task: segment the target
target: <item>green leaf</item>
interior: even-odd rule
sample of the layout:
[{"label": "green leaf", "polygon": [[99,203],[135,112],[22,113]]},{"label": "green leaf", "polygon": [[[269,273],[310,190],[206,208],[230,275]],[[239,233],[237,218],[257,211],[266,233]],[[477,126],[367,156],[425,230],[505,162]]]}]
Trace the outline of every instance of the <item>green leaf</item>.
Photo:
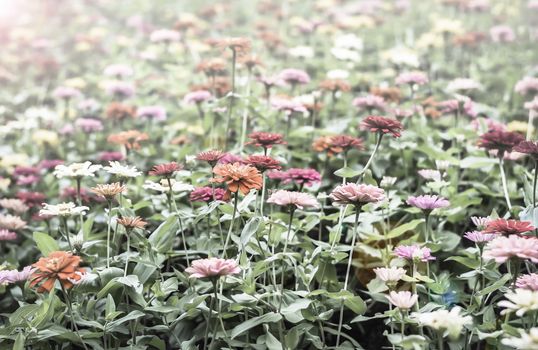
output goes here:
[{"label": "green leaf", "polygon": [[409,222],[396,227],[396,228],[392,229],[386,236],[387,239],[390,239],[398,237],[409,231],[414,230],[417,226],[426,221],[423,219],[416,219]]},{"label": "green leaf", "polygon": [[505,274],[503,277],[491,285],[483,289],[477,293],[477,296],[484,296],[499,289],[505,285],[511,278],[511,274]]},{"label": "green leaf", "polygon": [[240,240],[241,244],[243,247],[247,245],[251,238],[257,231],[259,227],[262,220],[260,217],[252,217],[246,224],[242,231],[240,236]]},{"label": "green leaf", "polygon": [[24,350],[25,342],[25,335],[22,333],[18,333],[18,334],[15,340],[12,350]]},{"label": "green leaf", "polygon": [[127,315],[117,320],[111,322],[107,324],[106,328],[107,332],[113,331],[116,328],[124,323],[128,321],[137,319],[144,316],[146,314],[138,310],[136,310],[131,312]]},{"label": "green leaf", "polygon": [[466,257],[457,256],[453,256],[446,259],[444,260],[447,261],[455,261],[460,263],[467,267],[474,269],[478,268],[480,264],[478,260]]},{"label": "green leaf", "polygon": [[283,318],[279,313],[270,312],[269,313],[250,319],[247,321],[240,324],[233,329],[231,333],[231,338],[233,339],[238,336],[252,328],[253,328],[261,324],[268,323],[273,323],[278,322]]},{"label": "green leaf", "polygon": [[166,253],[172,249],[174,239],[179,226],[178,222],[178,218],[174,215],[172,215],[157,228],[150,236],[148,240],[155,249],[160,253]]},{"label": "green leaf", "polygon": [[105,307],[105,316],[106,320],[111,320],[113,319],[112,315],[115,313],[116,309],[116,307],[114,299],[111,294],[108,294]]},{"label": "green leaf", "polygon": [[358,296],[353,296],[355,297],[348,298],[344,301],[344,305],[350,309],[355,313],[359,315],[363,314],[366,310],[366,305],[362,298]]},{"label": "green leaf", "polygon": [[278,339],[269,332],[267,332],[266,337],[265,345],[267,346],[268,350],[281,350],[283,349],[282,345]]},{"label": "green leaf", "polygon": [[359,175],[362,172],[359,170],[355,170],[349,167],[343,167],[345,168],[338,169],[338,170],[334,172],[334,175],[344,178],[351,178]]},{"label": "green leaf", "polygon": [[38,248],[44,256],[48,256],[51,252],[58,251],[60,250],[59,246],[55,239],[54,239],[45,233],[39,232],[34,232],[33,234],[33,238]]},{"label": "green leaf", "polygon": [[481,169],[490,166],[493,166],[497,164],[498,160],[494,158],[479,157],[471,156],[463,159],[460,163],[460,167],[463,169]]}]

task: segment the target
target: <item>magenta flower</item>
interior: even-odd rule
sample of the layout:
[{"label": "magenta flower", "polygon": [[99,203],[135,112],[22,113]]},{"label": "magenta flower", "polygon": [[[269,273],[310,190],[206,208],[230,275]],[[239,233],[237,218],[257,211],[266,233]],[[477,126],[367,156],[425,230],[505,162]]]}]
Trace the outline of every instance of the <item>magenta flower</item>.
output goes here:
[{"label": "magenta flower", "polygon": [[430,211],[434,209],[447,207],[451,204],[449,201],[443,198],[436,195],[423,195],[419,196],[411,196],[407,199],[406,203],[412,206],[416,207],[425,211]]},{"label": "magenta flower", "polygon": [[44,159],[46,160],[42,160],[39,164],[39,167],[43,169],[49,170],[53,169],[58,165],[62,164],[65,162],[63,160],[55,159]]},{"label": "magenta flower", "polygon": [[212,257],[212,258],[203,259],[199,259],[192,262],[190,267],[184,270],[193,278],[216,278],[229,275],[238,274],[241,270],[233,259],[226,259],[216,258]]},{"label": "magenta flower", "polygon": [[479,231],[472,231],[464,233],[464,237],[473,242],[477,243],[481,243],[488,242],[494,239],[500,235],[490,233],[486,233]]},{"label": "magenta flower", "polygon": [[285,184],[293,182],[299,185],[305,185],[309,187],[315,183],[321,181],[321,176],[316,170],[312,169],[292,168],[285,171],[274,171],[267,174],[270,179],[274,179],[282,181]]},{"label": "magenta flower", "polygon": [[529,290],[538,291],[538,274],[536,273],[529,273],[531,274],[527,274],[519,276],[516,281],[516,287]]},{"label": "magenta flower", "polygon": [[206,101],[211,99],[212,98],[212,94],[208,91],[204,90],[197,90],[187,93],[184,97],[184,102],[188,104],[199,104]]},{"label": "magenta flower", "polygon": [[223,200],[226,193],[225,189],[219,188],[214,188],[214,192],[211,187],[205,186],[207,187],[202,187],[194,189],[190,194],[189,198],[191,202],[210,202],[214,200],[212,199],[219,200]]},{"label": "magenta flower", "polygon": [[369,203],[376,203],[382,201],[385,197],[384,190],[376,186],[351,183],[346,183],[348,184],[339,185],[331,192],[330,197],[335,205],[346,205],[350,204],[355,205],[361,205]]},{"label": "magenta flower", "polygon": [[301,84],[301,85],[308,84],[310,81],[310,76],[305,71],[297,69],[289,68],[290,69],[285,69],[280,72],[279,77],[280,79],[290,85],[294,85]]},{"label": "magenta flower", "polygon": [[18,236],[15,232],[10,231],[6,229],[0,229],[0,241],[10,241],[15,240],[19,237]]},{"label": "magenta flower", "polygon": [[421,248],[420,246],[416,245],[412,245],[408,246],[406,245],[402,245],[395,248],[393,252],[396,256],[407,260],[411,260],[417,262],[421,261],[426,262],[432,260],[437,259],[431,255],[431,250],[426,247]]},{"label": "magenta flower", "polygon": [[165,109],[161,106],[142,106],[137,109],[137,116],[141,118],[150,119],[158,121],[163,121],[167,119],[167,114]]},{"label": "magenta flower", "polygon": [[23,270],[19,272],[18,270],[4,270],[0,271],[0,285],[3,285],[10,284],[27,280],[33,272],[35,270],[30,266],[26,266],[28,267],[23,268]]},{"label": "magenta flower", "polygon": [[218,163],[219,164],[230,164],[237,163],[244,164],[245,162],[243,158],[237,155],[236,155],[229,153],[225,153],[219,158]]},{"label": "magenta flower", "polygon": [[488,260],[494,260],[498,263],[504,263],[512,258],[518,258],[526,260],[530,260],[534,263],[538,263],[538,239],[534,237],[514,235],[507,236],[509,237],[500,236],[489,242],[485,247],[483,257]]},{"label": "magenta flower", "polygon": [[108,152],[102,152],[99,156],[99,160],[102,161],[107,162],[116,161],[120,161],[124,159],[124,155],[120,152],[110,151],[106,151]]},{"label": "magenta flower", "polygon": [[316,198],[312,195],[308,193],[299,192],[282,190],[277,191],[272,193],[270,197],[268,198],[267,203],[275,204],[282,206],[290,206],[293,208],[294,205],[297,208],[302,209],[306,207],[319,208],[319,204]]}]

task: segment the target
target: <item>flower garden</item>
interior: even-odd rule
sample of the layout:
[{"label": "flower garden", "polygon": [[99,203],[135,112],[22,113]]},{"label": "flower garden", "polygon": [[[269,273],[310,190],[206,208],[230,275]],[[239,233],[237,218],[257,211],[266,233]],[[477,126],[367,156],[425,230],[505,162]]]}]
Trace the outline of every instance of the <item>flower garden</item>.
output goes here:
[{"label": "flower garden", "polygon": [[418,349],[439,350],[538,349],[538,180],[538,0],[314,0],[204,1],[6,0],[0,3],[0,82],[0,349],[30,350],[311,349]]}]

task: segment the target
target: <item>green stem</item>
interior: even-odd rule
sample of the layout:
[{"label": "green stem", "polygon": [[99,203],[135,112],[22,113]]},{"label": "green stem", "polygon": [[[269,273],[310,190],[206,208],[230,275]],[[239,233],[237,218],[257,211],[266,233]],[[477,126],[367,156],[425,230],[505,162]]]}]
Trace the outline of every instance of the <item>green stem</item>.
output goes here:
[{"label": "green stem", "polygon": [[129,264],[130,250],[130,236],[131,230],[126,230],[127,241],[126,252],[126,261],[124,271],[124,277],[127,276],[128,268]]},{"label": "green stem", "polygon": [[378,136],[377,141],[375,147],[366,164],[361,172],[357,181],[357,183],[359,182],[362,176],[364,176],[364,175],[371,165],[374,158],[379,148],[383,135],[383,133],[378,133]]},{"label": "green stem", "polygon": [[503,190],[507,206],[509,211],[511,212],[512,208],[512,207],[508,191],[506,176],[504,169],[504,163],[503,156],[502,152],[499,156],[499,165]]},{"label": "green stem", "polygon": [[108,207],[108,213],[107,232],[107,260],[106,265],[107,263],[107,268],[110,268],[110,246],[111,226],[111,222],[112,216],[111,212],[112,208],[112,202],[113,201],[109,200]]},{"label": "green stem", "polygon": [[281,279],[280,277],[281,282],[280,299],[279,303],[278,312],[280,313],[283,301],[284,288],[285,268],[285,263],[284,265],[285,257],[285,253],[286,255],[289,240],[291,231],[293,218],[294,214],[294,209],[290,209],[290,213],[289,220],[288,229],[282,254],[281,265]]},{"label": "green stem", "polygon": [[74,315],[71,302],[69,295],[65,289],[65,288],[62,283],[60,283],[62,291],[65,297],[68,308],[70,315],[72,324],[79,339],[85,350],[89,350],[83,340],[78,328],[77,324],[76,324]]},{"label": "green stem", "polygon": [[68,225],[67,219],[66,217],[62,218],[62,219],[64,226],[65,233],[66,239],[68,243],[70,251],[73,252],[74,252],[74,250],[70,239],[70,235]]},{"label": "green stem", "polygon": [[226,258],[228,245],[231,237],[232,231],[234,227],[236,212],[237,212],[238,200],[239,196],[237,191],[235,194],[234,201],[234,207],[231,221],[229,229],[227,235],[223,250],[223,258]]}]

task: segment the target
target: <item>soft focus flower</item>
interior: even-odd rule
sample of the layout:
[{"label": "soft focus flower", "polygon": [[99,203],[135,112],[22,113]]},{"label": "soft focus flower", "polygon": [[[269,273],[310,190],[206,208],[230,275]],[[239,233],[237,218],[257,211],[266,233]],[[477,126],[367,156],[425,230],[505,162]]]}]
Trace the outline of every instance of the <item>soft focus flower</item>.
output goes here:
[{"label": "soft focus flower", "polygon": [[472,316],[464,316],[460,314],[462,310],[459,306],[455,306],[450,311],[446,310],[438,310],[430,312],[413,313],[412,317],[417,319],[419,323],[438,331],[445,331],[450,338],[456,339],[461,335],[464,326],[472,324]]},{"label": "soft focus flower", "polygon": [[535,96],[533,100],[529,101],[524,104],[524,108],[527,109],[537,112],[538,112],[538,96]]},{"label": "soft focus flower", "polygon": [[68,203],[63,203],[55,205],[43,203],[43,209],[40,210],[40,215],[55,216],[59,216],[66,217],[80,215],[85,215],[89,208],[85,206],[76,206],[75,203],[70,202]]},{"label": "soft focus flower", "polygon": [[371,94],[369,95],[355,98],[351,104],[360,110],[366,110],[370,111],[374,109],[380,111],[384,111],[386,108],[386,104],[384,98],[376,95]]},{"label": "soft focus flower", "polygon": [[395,80],[396,85],[423,85],[427,83],[428,83],[428,78],[426,74],[425,73],[416,71],[417,72],[405,72],[398,75]]},{"label": "soft focus flower", "polygon": [[197,90],[187,93],[184,97],[184,102],[190,104],[199,104],[206,101],[211,99],[212,97],[211,93],[209,91],[205,90]]},{"label": "soft focus flower", "polygon": [[93,192],[102,197],[110,200],[110,199],[114,198],[117,194],[124,192],[126,189],[125,185],[121,185],[118,181],[114,183],[110,184],[99,184],[91,189],[92,191]]},{"label": "soft focus flower", "polygon": [[16,240],[18,237],[17,233],[10,231],[6,229],[0,229],[0,241],[9,241]]},{"label": "soft focus flower", "polygon": [[122,217],[117,220],[117,223],[123,226],[127,229],[132,229],[136,228],[143,229],[148,223],[138,216],[132,217],[128,216],[130,217]]},{"label": "soft focus flower", "polygon": [[273,146],[277,144],[287,144],[283,139],[283,135],[276,133],[258,132],[254,132],[248,135],[248,136],[251,141],[246,142],[245,145],[252,145],[265,148],[263,149],[269,149]]},{"label": "soft focus flower", "polygon": [[35,270],[30,266],[25,266],[22,271],[14,270],[0,270],[0,285],[5,285],[20,282],[26,281]]},{"label": "soft focus flower", "polygon": [[104,75],[119,78],[126,78],[133,75],[133,70],[130,66],[123,64],[113,64],[106,67],[103,72]]},{"label": "soft focus flower", "polygon": [[272,107],[281,112],[287,115],[290,115],[294,113],[306,113],[308,112],[304,105],[295,99],[291,99],[279,97],[273,97],[270,102]]},{"label": "soft focus flower", "polygon": [[228,48],[240,55],[244,55],[250,50],[251,46],[251,42],[248,38],[240,37],[230,37],[221,39],[217,43],[219,47],[224,48]]},{"label": "soft focus flower", "polygon": [[147,179],[142,187],[146,189],[152,190],[164,193],[170,191],[169,181],[172,186],[172,192],[188,192],[193,190],[194,188],[192,185],[181,182],[174,179],[168,179],[162,178],[159,183],[154,182]]},{"label": "soft focus flower", "polygon": [[224,157],[225,155],[226,154],[219,150],[210,150],[208,151],[204,151],[197,154],[196,159],[196,160],[208,162],[211,167],[214,167],[220,159]]},{"label": "soft focus flower", "polygon": [[529,222],[525,221],[511,220],[501,219],[492,220],[488,222],[484,232],[489,233],[503,234],[504,235],[520,234],[534,230],[536,228]]},{"label": "soft focus flower", "polygon": [[499,152],[499,156],[501,156],[506,152],[511,152],[513,148],[522,142],[524,138],[521,134],[514,132],[495,130],[486,133],[482,135],[479,141],[479,146],[484,148],[488,150],[495,150]]},{"label": "soft focus flower", "polygon": [[255,167],[257,169],[262,173],[268,170],[280,170],[281,168],[279,161],[269,156],[261,155],[250,155],[245,159],[245,163]]},{"label": "soft focus flower", "polygon": [[398,120],[393,119],[381,116],[368,116],[361,122],[360,127],[371,132],[386,134],[390,133],[395,137],[400,137],[403,126]]},{"label": "soft focus flower", "polygon": [[[534,350],[538,349],[538,326],[530,329],[527,334],[527,331],[522,329],[516,329],[520,333],[520,337],[512,336],[507,333],[504,338],[501,342],[505,345],[513,348],[519,350]],[[538,2],[536,2],[536,8],[538,8]]]},{"label": "soft focus flower", "polygon": [[152,176],[162,176],[168,178],[172,176],[178,171],[183,169],[183,166],[179,164],[176,162],[168,162],[170,163],[158,164],[160,165],[155,165],[152,169],[148,174]]},{"label": "soft focus flower", "polygon": [[519,144],[514,147],[513,146],[513,151],[521,153],[527,154],[533,158],[533,159],[538,160],[538,142],[534,141],[521,141]]},{"label": "soft focus flower", "polygon": [[190,267],[184,270],[193,278],[216,278],[229,275],[238,274],[241,270],[237,264],[233,259],[222,259],[212,257],[214,258],[203,259],[199,259],[192,262]]},{"label": "soft focus flower", "polygon": [[64,289],[69,289],[74,285],[72,280],[78,281],[85,269],[79,267],[81,260],[80,256],[75,256],[70,253],[62,251],[56,251],[51,253],[46,257],[39,258],[39,261],[32,265],[36,269],[31,276],[30,288],[39,285],[38,292],[42,293],[46,291],[50,292],[54,287],[55,282],[58,280]]},{"label": "soft focus flower", "polygon": [[354,205],[358,206],[369,203],[377,203],[381,201],[385,198],[384,190],[376,186],[352,183],[348,183],[337,186],[329,196],[335,205]]},{"label": "soft focus flower", "polygon": [[77,89],[70,87],[65,86],[61,86],[56,88],[53,92],[53,96],[60,99],[70,99],[79,97],[83,94]]},{"label": "soft focus flower", "polygon": [[167,116],[167,114],[165,108],[161,106],[142,106],[137,109],[136,115],[141,118],[149,119],[151,120],[162,121],[166,120]]},{"label": "soft focus flower", "polygon": [[518,317],[522,317],[524,315],[529,312],[534,312],[538,310],[538,291],[526,289],[517,288],[513,291],[508,291],[505,295],[507,300],[503,300],[498,303],[499,308],[500,307],[505,309],[501,311],[501,315],[514,312]]},{"label": "soft focus flower", "polygon": [[96,172],[103,166],[99,165],[92,165],[91,161],[87,161],[83,163],[73,163],[67,166],[62,164],[56,166],[54,171],[54,175],[58,178],[69,177],[73,178],[88,177],[94,177]]},{"label": "soft focus flower", "polygon": [[342,152],[346,153],[352,149],[356,149],[360,150],[364,149],[364,144],[362,139],[346,135],[336,135],[329,138],[329,147],[331,152],[336,153],[340,153]]},{"label": "soft focus flower", "polygon": [[469,78],[458,78],[448,83],[446,90],[449,92],[466,92],[474,90],[481,89],[483,86],[479,83]]},{"label": "soft focus flower", "polygon": [[1,199],[0,200],[0,207],[2,207],[8,210],[10,210],[16,213],[17,214],[21,214],[26,212],[29,208],[21,199],[5,198]]},{"label": "soft focus flower", "polygon": [[128,149],[140,149],[141,145],[140,144],[141,142],[149,140],[149,136],[145,133],[140,132],[136,130],[129,130],[114,134],[108,135],[107,141],[111,143],[124,146]]},{"label": "soft focus flower", "polygon": [[91,118],[80,118],[75,121],[75,126],[81,130],[86,133],[91,133],[101,131],[103,130],[103,125],[101,121],[97,119]]},{"label": "soft focus flower", "polygon": [[316,198],[312,195],[308,193],[299,192],[282,190],[279,190],[272,193],[270,197],[268,198],[267,203],[275,204],[282,206],[294,206],[297,208],[302,209],[305,207],[319,208],[319,204]]},{"label": "soft focus flower", "polygon": [[421,247],[417,245],[413,245],[409,246],[405,245],[400,245],[395,248],[393,252],[396,256],[407,260],[411,260],[417,262],[421,261],[424,262],[437,259],[431,255],[431,250],[425,247]]},{"label": "soft focus flower", "polygon": [[384,267],[382,268],[374,268],[373,270],[377,277],[388,285],[395,285],[399,281],[406,275],[406,270],[402,268],[398,267],[392,267],[388,268]]},{"label": "soft focus flower", "polygon": [[531,77],[527,76],[522,79],[516,83],[515,87],[515,91],[521,95],[525,95],[529,94],[536,93],[538,92],[538,77]]},{"label": "soft focus flower", "polygon": [[110,161],[109,166],[105,166],[103,169],[110,174],[117,176],[119,178],[125,179],[130,178],[135,178],[143,174],[141,173],[143,172],[138,171],[136,167],[132,167],[125,165],[123,165],[117,161]]},{"label": "soft focus flower", "polygon": [[150,36],[150,40],[151,42],[160,43],[168,43],[180,41],[181,35],[178,31],[167,29],[159,29],[154,31],[153,31]]},{"label": "soft focus flower", "polygon": [[503,25],[496,25],[498,26],[491,27],[489,31],[491,38],[493,42],[502,43],[507,43],[515,41],[516,37],[514,31],[509,26]]},{"label": "soft focus flower", "polygon": [[[102,161],[106,162],[117,161],[123,160],[124,158],[123,154],[121,152],[117,152],[112,151],[108,152],[102,152],[99,156],[99,160]],[[108,168],[110,167],[106,167],[104,168]]]},{"label": "soft focus flower", "polygon": [[438,182],[441,181],[442,177],[440,171],[432,169],[422,169],[417,172],[421,177],[427,180],[436,181]]},{"label": "soft focus flower", "polygon": [[513,258],[518,258],[526,260],[530,260],[534,263],[538,263],[538,238],[515,235],[511,235],[507,237],[502,236],[488,242],[483,253],[483,258],[489,260],[493,259],[498,263],[504,263]]},{"label": "soft focus flower", "polygon": [[313,184],[321,181],[321,175],[316,170],[312,169],[291,168],[284,171],[272,171],[267,174],[270,179],[280,180],[285,184],[293,182],[299,185],[312,186]]},{"label": "soft focus flower", "polygon": [[443,198],[436,195],[423,195],[419,196],[410,196],[406,201],[406,203],[412,206],[416,207],[425,211],[430,211],[434,209],[447,207],[451,204],[449,201]]},{"label": "soft focus flower", "polygon": [[15,231],[25,228],[27,226],[27,222],[23,220],[18,216],[14,215],[9,215],[0,214],[0,229],[6,229],[10,230]]},{"label": "soft focus flower", "polygon": [[534,291],[538,291],[538,274],[536,273],[531,273],[529,274],[525,274],[518,277],[516,281],[516,287],[518,288],[530,290]]},{"label": "soft focus flower", "polygon": [[124,98],[132,97],[135,93],[135,87],[133,83],[125,81],[119,81],[109,81],[104,84],[105,89],[109,95],[112,95],[117,97]]},{"label": "soft focus flower", "polygon": [[473,242],[477,243],[481,243],[488,242],[494,239],[499,236],[497,234],[487,233],[485,233],[481,231],[469,231],[464,234],[464,237]]},{"label": "soft focus flower", "polygon": [[477,229],[481,231],[484,230],[487,226],[492,220],[490,217],[478,217],[475,216],[471,217],[471,219],[472,223],[476,226]]},{"label": "soft focus flower", "polygon": [[279,74],[279,78],[288,84],[293,85],[301,84],[300,85],[306,84],[310,82],[310,77],[305,71],[297,69],[289,68],[282,70]]},{"label": "soft focus flower", "polygon": [[190,194],[189,200],[192,202],[209,202],[214,200],[218,200],[220,201],[224,199],[226,192],[223,188],[216,188],[212,189],[211,187],[201,187],[199,188],[195,188]]},{"label": "soft focus flower", "polygon": [[392,290],[387,298],[390,303],[402,310],[408,310],[412,308],[418,299],[418,295],[412,293],[408,291],[401,291],[397,292]]},{"label": "soft focus flower", "polygon": [[384,176],[383,176],[380,182],[380,187],[384,188],[388,188],[393,186],[396,183],[397,179],[396,177]]},{"label": "soft focus flower", "polygon": [[226,183],[228,191],[236,193],[239,191],[244,195],[250,192],[250,190],[255,189],[259,190],[262,186],[262,175],[256,168],[249,165],[245,165],[238,163],[231,164],[220,164],[214,167],[213,173],[218,176],[212,180],[219,183]]}]

